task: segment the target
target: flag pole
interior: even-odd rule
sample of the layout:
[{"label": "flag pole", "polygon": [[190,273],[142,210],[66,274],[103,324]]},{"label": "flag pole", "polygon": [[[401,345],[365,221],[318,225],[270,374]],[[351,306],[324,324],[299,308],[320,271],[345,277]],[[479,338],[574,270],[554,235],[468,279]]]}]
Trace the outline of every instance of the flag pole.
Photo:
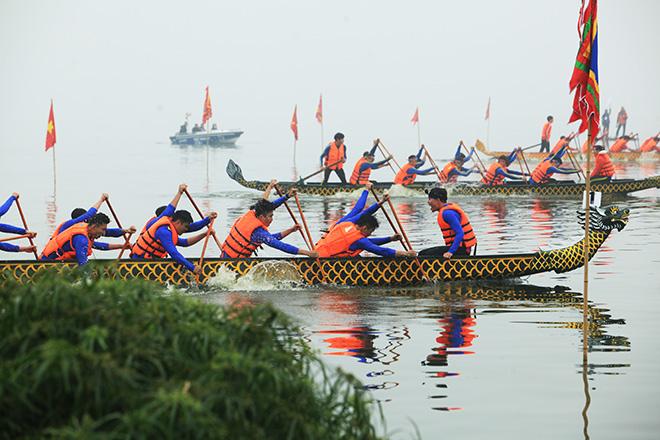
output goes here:
[{"label": "flag pole", "polygon": [[592,120],[589,116],[588,125],[588,146],[586,154],[586,179],[585,190],[586,194],[585,207],[585,227],[584,250],[584,266],[583,321],[583,354],[586,358],[588,347],[587,343],[588,335],[588,283],[589,247],[589,221],[591,196],[590,173],[590,168],[592,133]]},{"label": "flag pole", "polygon": [[421,148],[421,137],[420,124],[418,120],[417,124],[418,130],[418,149]]},{"label": "flag pole", "polygon": [[53,165],[54,175],[53,173],[54,181],[54,196],[56,193],[56,165],[55,152],[55,148],[54,146],[52,147],[53,153]]}]

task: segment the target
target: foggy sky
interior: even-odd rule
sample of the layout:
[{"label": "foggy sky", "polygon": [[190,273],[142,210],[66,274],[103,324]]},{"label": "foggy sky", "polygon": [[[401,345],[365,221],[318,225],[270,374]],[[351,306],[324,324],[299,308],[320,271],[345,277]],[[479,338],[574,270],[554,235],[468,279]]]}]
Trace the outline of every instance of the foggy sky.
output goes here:
[{"label": "foggy sky", "polygon": [[[422,141],[439,156],[450,157],[461,139],[472,146],[478,137],[495,149],[538,144],[541,127],[547,115],[555,116],[553,141],[577,128],[577,123],[567,126],[573,98],[567,89],[578,47],[577,23],[579,0],[532,1],[528,0],[420,1],[302,0],[185,1],[87,1],[3,0],[0,4],[0,56],[3,74],[0,83],[0,129],[3,135],[0,150],[17,147],[45,162],[43,151],[50,99],[54,99],[59,147],[89,145],[103,148],[128,133],[139,142],[165,142],[183,121],[186,111],[193,114],[191,122],[200,122],[206,85],[210,87],[215,122],[222,128],[241,128],[246,132],[240,143],[258,148],[291,148],[293,138],[289,126],[294,107],[298,104],[299,150],[321,148],[321,128],[314,117],[321,92],[324,106],[324,144],[338,131],[344,132],[354,160],[378,136],[399,157],[416,151],[418,129],[409,121],[419,106]],[[629,113],[628,129],[646,138],[660,131],[659,87],[660,2],[655,0],[603,0],[599,1],[600,87],[602,109],[609,103],[615,115],[623,105]],[[490,128],[484,119],[489,96],[492,100]]]}]

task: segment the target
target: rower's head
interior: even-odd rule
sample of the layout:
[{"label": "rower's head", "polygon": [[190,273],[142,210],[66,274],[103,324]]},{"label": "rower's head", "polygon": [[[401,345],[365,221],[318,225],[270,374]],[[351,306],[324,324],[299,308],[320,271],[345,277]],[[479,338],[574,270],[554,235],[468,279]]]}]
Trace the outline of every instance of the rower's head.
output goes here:
[{"label": "rower's head", "polygon": [[176,210],[172,216],[172,223],[174,226],[178,235],[180,235],[186,232],[193,221],[192,216],[187,210]]},{"label": "rower's head", "polygon": [[605,151],[604,150],[604,146],[600,145],[595,145],[592,147],[595,152]]},{"label": "rower's head", "polygon": [[159,216],[164,212],[167,207],[167,206],[164,205],[159,207],[155,210],[155,214],[157,217]]},{"label": "rower's head", "polygon": [[459,153],[456,157],[455,155],[454,164],[457,168],[462,168],[463,165],[465,161],[465,155],[461,153]]},{"label": "rower's head", "polygon": [[498,163],[503,166],[507,166],[508,164],[508,159],[506,155],[500,155],[498,158]]},{"label": "rower's head", "polygon": [[552,123],[554,119],[553,116],[548,116],[547,119],[547,121]]},{"label": "rower's head", "polygon": [[631,138],[630,136],[626,135],[622,136],[622,137],[625,141],[629,141]]},{"label": "rower's head", "polygon": [[552,165],[556,167],[556,166],[560,166],[563,162],[560,157],[553,157],[551,160]]},{"label": "rower's head", "polygon": [[71,213],[71,219],[75,219],[84,215],[88,211],[82,208],[75,208]]},{"label": "rower's head", "polygon": [[436,212],[443,206],[447,203],[447,192],[445,188],[436,187],[428,191],[428,204],[430,207],[432,212]]},{"label": "rower's head", "polygon": [[92,240],[97,239],[104,235],[107,229],[107,225],[109,224],[110,220],[107,215],[101,213],[97,213],[88,220],[88,237]]},{"label": "rower's head", "polygon": [[379,224],[378,220],[373,215],[365,214],[359,218],[356,224],[356,229],[360,232],[363,237],[368,237],[378,228]]},{"label": "rower's head", "polygon": [[365,151],[363,154],[363,156],[367,162],[372,163],[374,162],[374,155],[372,155],[369,151]]},{"label": "rower's head", "polygon": [[408,163],[413,166],[416,166],[418,161],[418,159],[416,155],[412,155],[408,156]]},{"label": "rower's head", "polygon": [[345,137],[343,133],[339,132],[335,134],[334,139],[336,143],[337,146],[339,146],[343,144],[344,143],[344,139]]},{"label": "rower's head", "polygon": [[272,223],[274,216],[275,204],[267,200],[261,199],[255,204],[249,208],[254,209],[257,218],[268,227]]}]

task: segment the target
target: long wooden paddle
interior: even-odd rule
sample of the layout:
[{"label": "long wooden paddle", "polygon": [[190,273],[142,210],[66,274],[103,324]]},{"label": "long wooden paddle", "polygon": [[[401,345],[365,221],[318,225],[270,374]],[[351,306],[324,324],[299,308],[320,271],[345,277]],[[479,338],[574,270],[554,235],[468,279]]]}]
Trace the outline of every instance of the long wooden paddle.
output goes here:
[{"label": "long wooden paddle", "polygon": [[[112,215],[119,228],[123,230],[123,229],[117,215],[116,214],[111,204],[107,198],[105,201]],[[132,233],[127,236],[129,237],[125,236],[127,235],[123,233],[122,234],[125,239],[125,244],[128,244],[130,249],[130,239],[132,235]],[[119,255],[117,259],[117,263],[120,260],[126,248],[122,246],[122,248]]]},{"label": "long wooden paddle", "polygon": [[[196,210],[202,219],[204,219],[205,218],[201,211],[186,188],[185,190],[184,188],[184,193],[185,193]],[[222,251],[222,247],[214,233],[212,234],[217,245],[220,250],[221,251]],[[210,229],[210,225],[206,225],[208,226],[206,227]]]},{"label": "long wooden paddle", "polygon": [[[26,221],[19,201],[18,198],[15,198],[16,205],[20,214],[24,228],[27,232],[29,230]],[[35,257],[35,259],[39,260],[34,243],[32,239],[33,238],[28,237],[29,239],[30,244],[33,248],[33,253]]]},{"label": "long wooden paddle", "polygon": [[[394,157],[381,142],[380,139],[377,139],[379,149],[381,152],[381,154],[387,158],[387,157],[392,156],[392,159],[400,170],[402,168],[401,167],[398,163]],[[382,150],[380,150],[381,147],[384,149],[387,154],[387,155],[384,154]],[[393,172],[394,170],[392,166]]]},{"label": "long wooden paddle", "polygon": [[574,156],[570,149],[567,148],[566,152],[567,152],[569,159],[571,162],[572,166],[574,166],[574,168],[579,170],[579,174],[581,174],[585,180],[586,182],[586,176],[582,168],[579,164],[577,160]]},{"label": "long wooden paddle", "polygon": [[439,168],[426,148],[424,144],[422,144],[421,147],[425,153],[429,161],[434,169],[439,180],[443,183],[442,180]]},{"label": "long wooden paddle", "polygon": [[525,151],[532,148],[537,147],[541,145],[541,143],[538,143],[524,148],[522,148],[522,151]]},{"label": "long wooden paddle", "polygon": [[531,176],[532,172],[531,172],[525,157],[522,151],[523,151],[523,149],[519,149],[519,161],[521,157],[524,163],[525,163],[525,167],[527,168],[528,176],[529,174],[531,179]]},{"label": "long wooden paddle", "polygon": [[[389,215],[385,209],[382,210],[386,217],[395,234],[399,233],[398,232],[396,227],[392,221]],[[407,245],[406,241],[402,240],[401,243],[405,251],[411,250],[410,249]],[[374,196],[377,202],[380,203],[380,200],[377,194],[373,188],[371,189],[372,193]]]},{"label": "long wooden paddle", "polygon": [[[209,239],[209,237],[211,234],[212,228],[215,218],[211,219],[207,233],[205,239],[201,256],[199,261],[199,265],[202,269],[203,271],[203,262],[208,243]],[[196,279],[197,283],[199,283],[200,276],[202,275],[202,272],[199,273],[201,274],[197,274]]]},{"label": "long wooden paddle", "polygon": [[336,162],[327,166],[322,167],[321,169],[303,178],[300,178],[297,183],[302,183],[306,180],[312,177],[317,175],[322,172],[327,168],[331,167],[338,164],[342,162],[342,160],[340,160]]},{"label": "long wooden paddle", "polygon": [[[289,206],[285,197],[284,204],[292,219],[295,225],[297,222],[297,220],[293,212]],[[312,243],[308,242],[307,238],[302,230],[300,230],[300,232],[304,241],[308,248],[308,249],[313,250]],[[284,196],[279,187],[276,183],[274,187],[276,191],[280,197],[284,197]]]},{"label": "long wooden paddle", "polygon": [[[412,246],[404,230],[396,212],[394,208],[390,198],[387,199],[390,208],[399,228],[404,239],[408,246],[411,251],[413,250]],[[430,279],[427,275],[423,268],[419,259],[416,255],[414,258],[418,265],[423,276],[426,281],[430,281]],[[385,213],[384,209],[383,210]]]},{"label": "long wooden paddle", "polygon": [[[313,240],[305,219],[297,194],[294,195],[299,211],[304,227],[309,238],[309,244],[313,243]],[[323,283],[327,283],[326,275],[324,271],[319,257],[317,257],[316,260],[318,264],[323,278]],[[308,249],[314,250],[312,245]]]},{"label": "long wooden paddle", "polygon": [[30,234],[23,234],[25,235],[14,236],[6,238],[0,239],[0,242],[5,242],[23,238],[29,238],[30,236]]},{"label": "long wooden paddle", "polygon": [[[520,147],[518,147],[518,155],[516,156],[521,169],[522,176],[523,180],[524,181],[526,186],[529,187],[529,186],[528,182],[526,178],[521,159],[522,153],[522,151]],[[529,173],[529,168],[528,170],[528,175]]]},{"label": "long wooden paddle", "polygon": [[467,157],[471,157],[471,156],[474,152],[474,155],[478,160],[481,165],[481,167],[480,168],[475,159],[475,164],[479,170],[482,174],[483,175],[485,175],[486,171],[485,167],[483,163],[477,153],[474,147],[473,146],[472,151],[469,151],[468,149],[463,142],[464,141],[460,141],[460,145],[464,148],[467,154],[468,154]]}]

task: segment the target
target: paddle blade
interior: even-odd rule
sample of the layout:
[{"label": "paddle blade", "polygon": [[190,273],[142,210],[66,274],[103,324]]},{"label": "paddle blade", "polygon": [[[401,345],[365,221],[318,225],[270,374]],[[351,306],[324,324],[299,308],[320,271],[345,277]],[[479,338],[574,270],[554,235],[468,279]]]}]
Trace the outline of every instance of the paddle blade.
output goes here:
[{"label": "paddle blade", "polygon": [[236,181],[240,180],[238,179],[244,180],[241,168],[232,160],[230,158],[229,161],[227,165],[226,170],[227,173],[230,178]]},{"label": "paddle blade", "polygon": [[477,139],[475,143],[475,148],[481,152],[485,154],[488,154],[488,152],[485,147],[484,143],[478,139]]}]

